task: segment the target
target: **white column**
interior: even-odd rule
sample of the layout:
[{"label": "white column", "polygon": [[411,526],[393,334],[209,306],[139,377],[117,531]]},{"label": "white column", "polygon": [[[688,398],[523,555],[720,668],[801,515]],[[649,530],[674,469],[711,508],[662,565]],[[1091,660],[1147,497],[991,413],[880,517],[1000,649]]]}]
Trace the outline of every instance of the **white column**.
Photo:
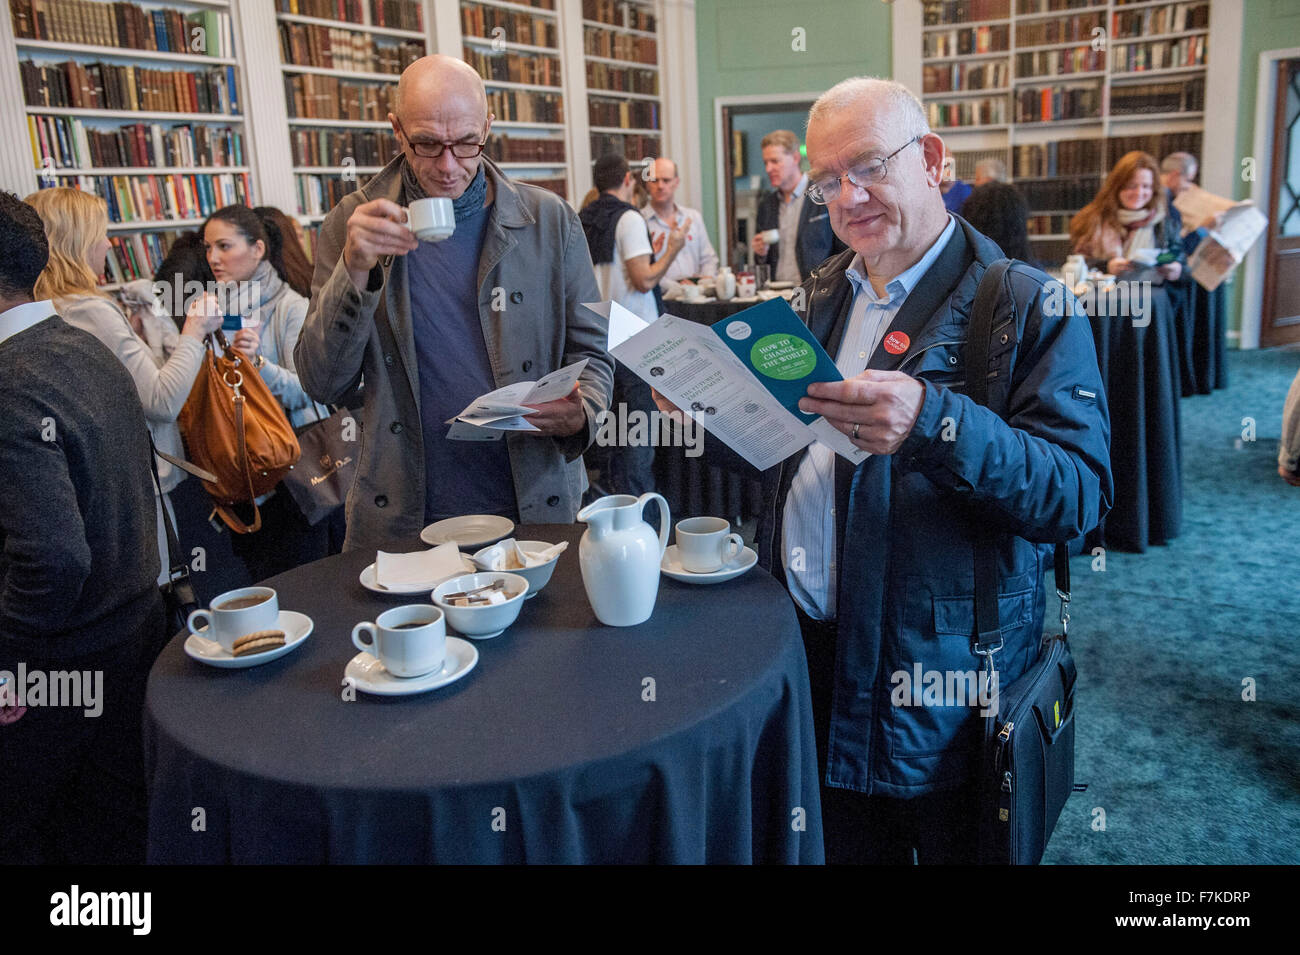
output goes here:
[{"label": "white column", "polygon": [[36,165],[32,155],[27,123],[27,115],[20,81],[19,60],[9,10],[0,11],[0,76],[6,79],[0,86],[0,186],[22,198],[35,191],[37,187]]},{"label": "white column", "polygon": [[681,181],[677,198],[679,204],[699,208],[702,200],[702,174],[699,135],[699,92],[696,47],[696,19],[695,0],[658,0],[656,6],[660,76],[661,119],[664,152],[677,162]]},{"label": "white column", "polygon": [[459,59],[463,56],[460,25],[460,7],[457,0],[425,0],[424,11],[427,37],[430,41],[426,48],[432,53],[439,53]]},{"label": "white column", "polygon": [[279,35],[274,4],[267,2],[238,3],[232,8],[239,44],[242,49],[241,63],[245,123],[257,203],[277,207],[293,218],[298,210],[289,133],[287,109],[280,66]]},{"label": "white column", "polygon": [[557,5],[559,13],[558,31],[561,54],[566,153],[568,164],[568,202],[576,209],[586,193],[593,185],[589,114],[586,81],[582,16],[582,0],[561,0]]}]

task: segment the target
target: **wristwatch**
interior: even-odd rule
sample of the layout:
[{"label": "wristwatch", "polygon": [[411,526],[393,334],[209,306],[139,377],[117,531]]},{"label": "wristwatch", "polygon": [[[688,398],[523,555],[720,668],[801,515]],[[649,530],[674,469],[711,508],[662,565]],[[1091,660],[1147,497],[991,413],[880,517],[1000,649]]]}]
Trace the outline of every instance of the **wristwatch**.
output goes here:
[{"label": "wristwatch", "polygon": [[265,359],[263,355],[259,354],[256,357],[254,364],[255,368],[259,370],[262,368],[265,363]]}]

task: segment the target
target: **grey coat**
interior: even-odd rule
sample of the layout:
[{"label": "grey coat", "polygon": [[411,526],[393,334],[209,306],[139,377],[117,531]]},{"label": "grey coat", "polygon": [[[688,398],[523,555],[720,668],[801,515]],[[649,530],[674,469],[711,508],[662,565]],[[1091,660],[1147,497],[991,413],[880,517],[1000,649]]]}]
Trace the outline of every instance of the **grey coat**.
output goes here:
[{"label": "grey coat", "polygon": [[[581,456],[597,432],[596,416],[608,407],[612,378],[605,320],[578,306],[600,298],[583,230],[570,206],[547,190],[510,180],[494,163],[482,160],[495,194],[479,263],[479,315],[496,387],[536,378],[586,357],[589,361],[579,382],[587,422],[584,430],[564,439],[513,434],[506,436],[520,519],[527,523],[573,522],[587,483]],[[404,539],[414,543],[424,523],[425,481],[439,478],[425,473],[418,376],[406,263],[403,256],[385,256],[371,272],[366,290],[356,291],[341,260],[348,218],[357,206],[380,197],[405,205],[399,156],[375,177],[341,201],[322,223],[309,309],[294,354],[301,385],[317,402],[341,402],[365,380],[359,470],[347,502],[348,531],[344,549],[373,548]]]}]

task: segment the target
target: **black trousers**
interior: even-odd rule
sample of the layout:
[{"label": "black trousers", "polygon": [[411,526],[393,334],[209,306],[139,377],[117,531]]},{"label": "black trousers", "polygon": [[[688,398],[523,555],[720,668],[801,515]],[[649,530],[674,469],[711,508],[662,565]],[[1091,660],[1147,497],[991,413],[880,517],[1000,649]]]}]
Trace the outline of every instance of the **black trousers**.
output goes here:
[{"label": "black trousers", "polygon": [[[246,534],[231,533],[231,543],[234,553],[244,562],[250,583],[258,582],[329,555],[332,519],[326,519],[313,526],[307,522],[286,488],[280,483],[273,494],[260,508],[262,526],[257,532]],[[252,519],[251,505],[240,505],[235,509],[244,520]]]},{"label": "black trousers", "polygon": [[831,864],[973,864],[977,859],[977,805],[972,787],[923,795],[906,799],[872,795],[825,785],[827,755],[835,667],[836,625],[834,621],[815,621],[796,606],[808,662],[820,776],[823,825],[826,861]]},{"label": "black trousers", "polygon": [[[23,658],[27,671],[100,673],[99,715],[89,706],[31,705],[15,723],[0,727],[0,864],[144,864],[147,826],[142,734],[143,702],[148,671],[165,639],[162,601],[159,597],[145,626],[123,642],[105,650],[64,659]],[[18,660],[4,652],[0,667],[16,675]]]}]

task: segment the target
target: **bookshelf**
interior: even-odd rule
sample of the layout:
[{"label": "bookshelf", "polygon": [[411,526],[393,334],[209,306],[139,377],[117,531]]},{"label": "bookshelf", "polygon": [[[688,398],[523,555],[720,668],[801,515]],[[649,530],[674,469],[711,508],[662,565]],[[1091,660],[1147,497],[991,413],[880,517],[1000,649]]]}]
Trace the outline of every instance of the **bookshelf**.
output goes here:
[{"label": "bookshelf", "polygon": [[112,288],[135,278],[151,277],[178,233],[196,226],[223,204],[254,202],[252,151],[244,115],[245,92],[235,12],[228,0],[140,0],[131,3],[106,0],[11,0],[0,39],[3,72],[15,78],[16,101],[4,100],[6,115],[12,106],[21,128],[13,131],[25,161],[18,169],[16,152],[6,157],[6,186],[22,194],[58,185],[79,188],[103,197],[108,205],[110,249],[102,278]]},{"label": "bookshelf", "polygon": [[[1071,216],[1092,199],[1115,160],[1129,149],[1143,149],[1159,158],[1179,148],[1201,156],[1213,0],[1105,0],[921,0],[921,73],[915,79],[932,128],[943,136],[956,160],[956,176],[970,180],[976,163],[983,158],[1000,158],[1030,204],[1029,231],[1036,257],[1050,265],[1063,260],[1068,251],[1068,224]],[[895,23],[896,45],[907,24]]]},{"label": "bookshelf", "polygon": [[582,0],[582,28],[591,158],[593,162],[605,153],[618,152],[633,161],[665,155],[660,75],[662,68],[658,29],[659,19],[653,3],[622,0]]},{"label": "bookshelf", "polygon": [[458,12],[460,56],[475,67],[486,83],[490,111],[496,116],[485,153],[519,179],[547,188],[567,199],[573,198],[567,133],[572,111],[565,108],[572,101],[565,89],[567,63],[563,17],[556,0],[533,0],[532,4],[498,0],[460,0]]},{"label": "bookshelf", "polygon": [[[296,216],[307,227],[315,227],[337,202],[386,165],[400,151],[386,117],[394,105],[397,81],[403,69],[428,51],[422,4],[417,0],[274,0],[276,27]],[[314,229],[309,229],[309,243],[315,245]]]}]

